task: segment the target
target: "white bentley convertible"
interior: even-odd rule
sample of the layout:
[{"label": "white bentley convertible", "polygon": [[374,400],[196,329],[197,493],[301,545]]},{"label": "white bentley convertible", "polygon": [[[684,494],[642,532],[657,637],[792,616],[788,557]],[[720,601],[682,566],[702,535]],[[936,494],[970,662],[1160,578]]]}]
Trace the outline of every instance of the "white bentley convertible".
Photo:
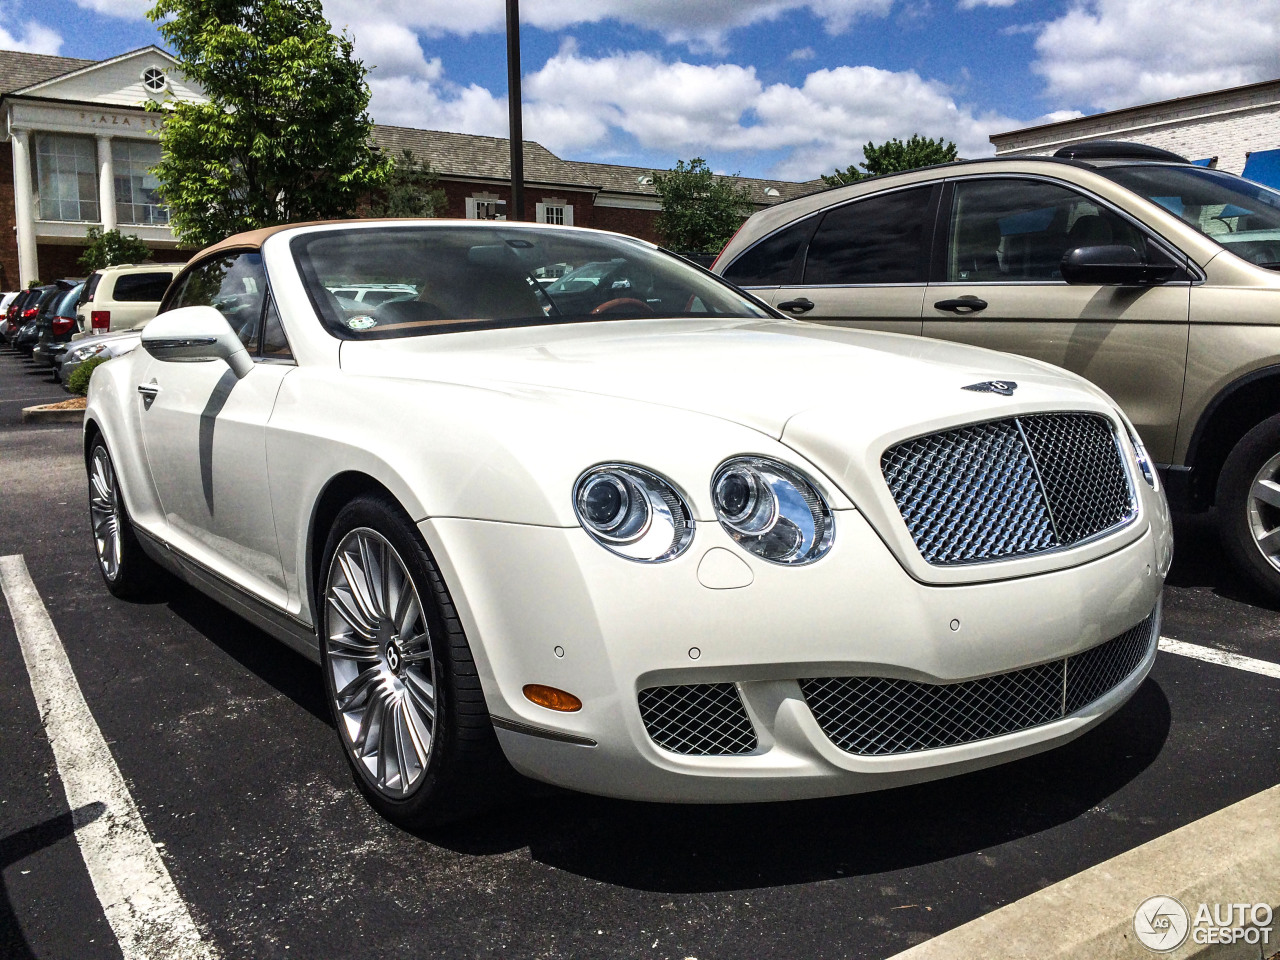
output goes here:
[{"label": "white bentley convertible", "polygon": [[[176,279],[137,351],[101,366],[92,377],[84,435],[96,553],[108,588],[122,597],[157,588],[165,567],[320,664],[336,728],[361,789],[387,817],[413,824],[459,812],[504,760],[527,776],[599,794],[664,801],[744,801],[846,794],[969,771],[1059,745],[1104,719],[1132,696],[1156,657],[1162,584],[1173,554],[1169,518],[1157,479],[1131,426],[1105,395],[1079,378],[1039,362],[938,342],[810,324],[783,317],[704,271],[638,240],[589,230],[496,223],[375,221],[296,226],[234,237],[199,255]],[[376,306],[349,291],[381,290]]]}]

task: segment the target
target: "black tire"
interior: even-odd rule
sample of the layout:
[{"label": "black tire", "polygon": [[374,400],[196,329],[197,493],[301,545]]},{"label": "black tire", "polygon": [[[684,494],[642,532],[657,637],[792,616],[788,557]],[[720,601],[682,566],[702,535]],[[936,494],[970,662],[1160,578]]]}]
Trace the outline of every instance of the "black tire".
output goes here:
[{"label": "black tire", "polygon": [[[113,460],[103,438],[99,436],[92,443],[87,461],[89,488],[91,534],[93,538],[98,569],[109,591],[118,598],[130,600],[149,599],[160,593],[171,582],[167,574],[144,551],[135,533],[122,496]],[[116,541],[109,543],[103,539],[104,524],[115,524]],[[100,457],[105,461],[107,482],[104,489],[103,476],[97,473]],[[118,550],[108,549],[118,542]]]},{"label": "black tire", "polygon": [[1274,601],[1280,602],[1280,562],[1280,551],[1275,554],[1276,564],[1269,560],[1259,542],[1260,530],[1280,529],[1280,507],[1253,500],[1251,490],[1261,471],[1280,455],[1280,414],[1255,425],[1232,449],[1219,475],[1216,491],[1216,520],[1224,550],[1235,566]]},{"label": "black tire", "polygon": [[[330,713],[356,784],[371,804],[385,819],[410,830],[429,828],[481,813],[495,805],[507,786],[519,779],[504,758],[492,726],[472,654],[446,585],[424,542],[405,511],[390,497],[366,494],[350,502],[339,512],[329,532],[315,586],[317,634]],[[427,762],[406,796],[385,789],[357,754],[339,703],[331,654],[331,606],[327,598],[338,548],[360,531],[374,531],[393,547],[418,594],[427,631],[435,701],[435,713]],[[387,666],[385,637],[380,648],[384,654],[377,663]],[[353,666],[358,674],[378,667]]]}]

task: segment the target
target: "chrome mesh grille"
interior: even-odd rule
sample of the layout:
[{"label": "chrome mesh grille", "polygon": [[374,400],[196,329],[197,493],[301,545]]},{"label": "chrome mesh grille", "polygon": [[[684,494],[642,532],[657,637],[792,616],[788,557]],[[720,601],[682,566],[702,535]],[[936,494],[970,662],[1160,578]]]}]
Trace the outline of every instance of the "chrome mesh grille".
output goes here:
[{"label": "chrome mesh grille", "polygon": [[1028,668],[954,684],[931,684],[885,677],[814,678],[799,681],[806,700],[821,729],[836,746],[849,753],[871,756],[898,754],[968,743],[1037,726],[1072,714],[1112,690],[1137,669],[1158,638],[1158,608],[1146,620],[1117,637],[1080,654]]},{"label": "chrome mesh grille", "polygon": [[642,690],[637,697],[643,723],[650,737],[658,746],[675,753],[689,755],[728,755],[748,753],[757,748],[756,735],[734,683],[720,683],[655,687]]},{"label": "chrome mesh grille", "polygon": [[889,448],[882,457],[882,472],[910,534],[925,560],[934,565],[965,564],[1029,555],[1077,543],[1130,521],[1136,513],[1133,495],[1110,420],[1089,414],[1050,414],[991,421],[916,438]]}]

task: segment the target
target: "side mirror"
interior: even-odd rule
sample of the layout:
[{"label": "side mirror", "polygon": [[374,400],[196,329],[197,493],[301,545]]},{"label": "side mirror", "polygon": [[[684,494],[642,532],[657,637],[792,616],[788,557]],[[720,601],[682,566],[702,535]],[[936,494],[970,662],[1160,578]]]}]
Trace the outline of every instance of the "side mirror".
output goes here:
[{"label": "side mirror", "polygon": [[1064,253],[1060,268],[1063,278],[1070,284],[1141,286],[1163,283],[1177,272],[1177,265],[1170,263],[1151,264],[1145,261],[1134,247],[1124,244],[1076,247]]},{"label": "side mirror", "polygon": [[243,379],[254,367],[253,361],[238,336],[220,312],[209,306],[191,306],[177,309],[158,315],[147,324],[141,335],[141,346],[156,359],[173,362],[200,362],[224,360],[239,379]]}]

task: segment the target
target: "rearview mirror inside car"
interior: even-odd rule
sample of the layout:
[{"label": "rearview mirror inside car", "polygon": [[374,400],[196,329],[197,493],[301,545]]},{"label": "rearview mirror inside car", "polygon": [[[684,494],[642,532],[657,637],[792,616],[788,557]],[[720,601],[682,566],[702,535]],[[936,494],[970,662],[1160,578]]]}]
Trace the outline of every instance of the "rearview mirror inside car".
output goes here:
[{"label": "rearview mirror inside car", "polygon": [[1064,254],[1060,267],[1063,278],[1071,284],[1126,285],[1151,285],[1165,282],[1177,272],[1177,265],[1170,263],[1147,263],[1133,246],[1122,244],[1075,247]]},{"label": "rearview mirror inside car", "polygon": [[206,306],[194,306],[176,309],[159,315],[150,321],[142,332],[141,346],[156,359],[174,362],[206,362],[220,359],[227,363],[238,378],[244,378],[255,365],[239,338],[219,310]]}]

